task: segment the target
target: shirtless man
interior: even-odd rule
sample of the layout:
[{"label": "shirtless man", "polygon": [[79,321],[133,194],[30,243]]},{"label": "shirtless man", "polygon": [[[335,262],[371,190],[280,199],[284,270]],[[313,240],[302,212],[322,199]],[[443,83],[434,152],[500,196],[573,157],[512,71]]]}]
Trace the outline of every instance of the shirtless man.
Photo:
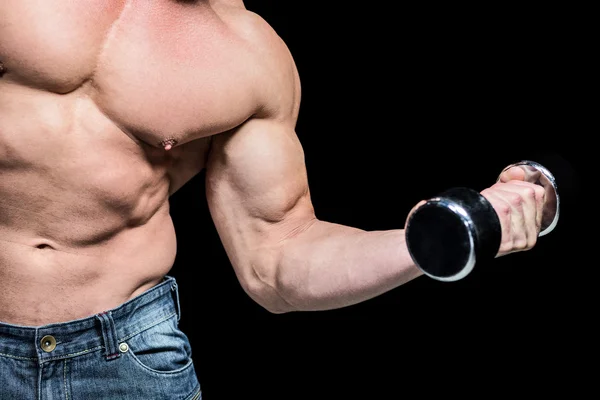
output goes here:
[{"label": "shirtless man", "polygon": [[[300,81],[292,56],[283,42],[262,18],[246,10],[241,0],[103,0],[85,1],[4,0],[0,4],[0,309],[0,398],[41,398],[197,399],[201,396],[186,336],[178,328],[179,314],[176,281],[168,275],[176,256],[176,238],[169,210],[169,197],[205,168],[207,197],[212,217],[241,286],[252,299],[271,312],[335,309],[371,299],[422,275],[407,252],[403,229],[370,232],[317,219],[312,206],[302,149],[295,132],[300,103]],[[482,191],[500,215],[503,234],[499,256],[535,247],[544,195],[541,188],[513,178]]]}]

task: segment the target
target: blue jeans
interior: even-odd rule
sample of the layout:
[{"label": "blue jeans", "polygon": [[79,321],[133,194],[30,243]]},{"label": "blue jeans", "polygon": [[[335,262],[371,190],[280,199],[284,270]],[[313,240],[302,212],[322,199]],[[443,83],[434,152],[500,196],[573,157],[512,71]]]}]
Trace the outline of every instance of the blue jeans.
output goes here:
[{"label": "blue jeans", "polygon": [[202,396],[191,355],[190,343],[187,337],[178,327],[180,316],[178,287],[174,278],[167,276],[163,282],[116,308],[88,318],[38,327],[26,327],[0,323],[0,400],[83,400],[199,400]]}]

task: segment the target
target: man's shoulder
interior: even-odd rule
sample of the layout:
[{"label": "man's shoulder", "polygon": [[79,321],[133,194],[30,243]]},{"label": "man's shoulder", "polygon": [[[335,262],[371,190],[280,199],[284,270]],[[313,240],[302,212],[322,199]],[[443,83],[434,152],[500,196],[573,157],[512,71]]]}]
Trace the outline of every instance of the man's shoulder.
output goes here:
[{"label": "man's shoulder", "polygon": [[231,31],[246,42],[247,44],[260,50],[281,51],[287,54],[287,47],[276,31],[265,18],[253,11],[244,8],[228,6],[215,7],[215,11]]},{"label": "man's shoulder", "polygon": [[291,112],[296,119],[300,98],[300,83],[298,73],[294,59],[287,45],[269,23],[260,15],[244,8],[234,7],[225,7],[218,10],[219,15],[231,31],[244,43],[249,54],[247,68],[255,71],[254,77],[256,92],[258,99],[264,106],[260,108],[271,116],[286,114],[286,118]]}]

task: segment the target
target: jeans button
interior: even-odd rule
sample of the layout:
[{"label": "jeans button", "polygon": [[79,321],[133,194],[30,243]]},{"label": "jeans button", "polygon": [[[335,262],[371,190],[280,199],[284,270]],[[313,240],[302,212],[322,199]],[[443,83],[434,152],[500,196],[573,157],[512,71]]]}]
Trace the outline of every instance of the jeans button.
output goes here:
[{"label": "jeans button", "polygon": [[53,336],[49,335],[47,335],[42,338],[40,342],[42,350],[49,353],[53,351],[56,347],[56,340]]}]

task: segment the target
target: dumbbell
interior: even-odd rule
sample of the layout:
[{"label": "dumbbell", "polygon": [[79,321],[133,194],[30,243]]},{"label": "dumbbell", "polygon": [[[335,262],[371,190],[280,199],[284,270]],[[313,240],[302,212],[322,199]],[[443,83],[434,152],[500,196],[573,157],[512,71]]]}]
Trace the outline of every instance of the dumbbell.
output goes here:
[{"label": "dumbbell", "polygon": [[[406,224],[405,232],[407,245],[411,257],[424,274],[436,280],[450,282],[465,278],[474,268],[477,263],[495,258],[501,243],[501,225],[497,214],[488,200],[477,191],[467,187],[453,187],[430,199],[413,211]],[[525,160],[510,165],[502,170],[497,180],[499,180],[503,172],[512,167],[521,167],[525,172],[525,180],[545,187],[546,193],[539,236],[547,235],[556,227],[559,218],[560,202],[556,181],[550,171],[540,164],[533,161]]]}]

